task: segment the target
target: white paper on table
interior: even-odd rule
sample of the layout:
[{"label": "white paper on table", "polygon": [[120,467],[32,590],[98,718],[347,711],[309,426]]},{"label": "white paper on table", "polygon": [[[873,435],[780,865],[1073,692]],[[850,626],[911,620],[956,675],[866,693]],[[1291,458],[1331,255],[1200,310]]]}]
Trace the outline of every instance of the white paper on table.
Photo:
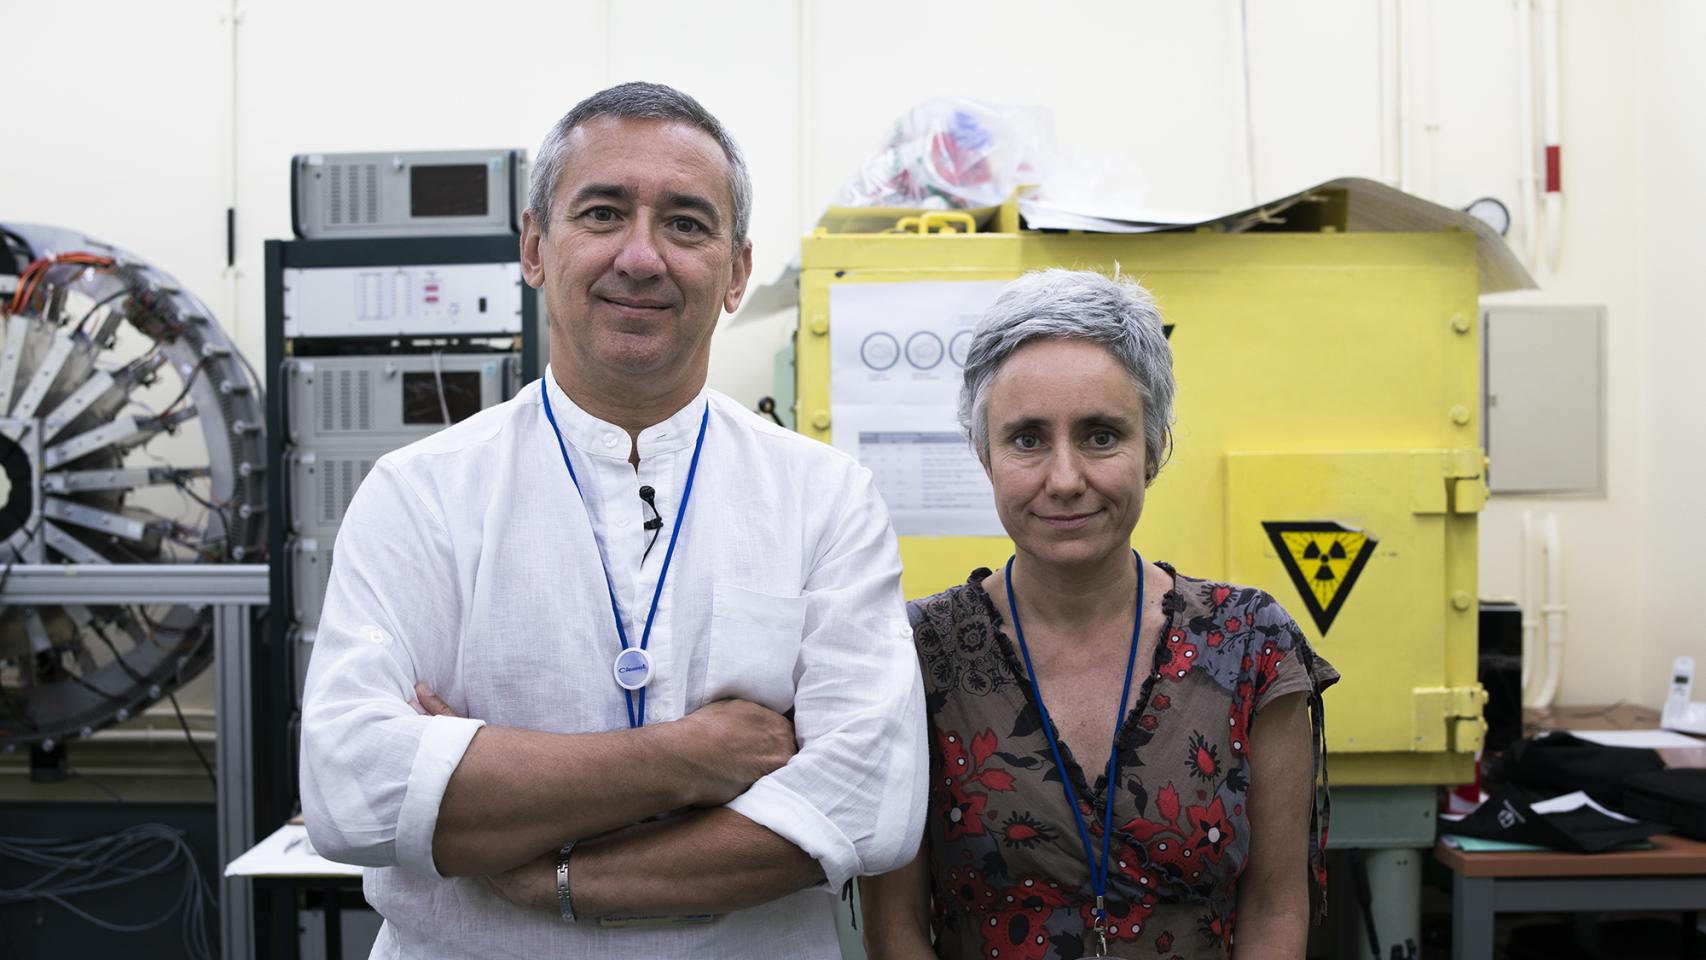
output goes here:
[{"label": "white paper on table", "polygon": [[1680,733],[1656,729],[1638,730],[1573,730],[1567,731],[1577,738],[1605,746],[1656,749],[1678,748],[1682,749],[1706,747],[1706,741]]},{"label": "white paper on table", "polygon": [[974,326],[1005,284],[1001,281],[934,281],[906,283],[836,284],[830,289],[831,409],[833,443],[870,469],[898,535],[1005,535],[995,511],[992,490],[956,419],[964,360]]},{"label": "white paper on table", "polygon": [[1578,791],[1531,804],[1531,809],[1538,814],[1564,813],[1586,807],[1612,818],[1628,823],[1635,823],[1639,821],[1609,809],[1596,802],[1584,792]]},{"label": "white paper on table", "polygon": [[311,845],[305,825],[288,823],[232,861],[225,869],[224,876],[358,877],[362,875],[362,867],[332,861],[320,856]]}]

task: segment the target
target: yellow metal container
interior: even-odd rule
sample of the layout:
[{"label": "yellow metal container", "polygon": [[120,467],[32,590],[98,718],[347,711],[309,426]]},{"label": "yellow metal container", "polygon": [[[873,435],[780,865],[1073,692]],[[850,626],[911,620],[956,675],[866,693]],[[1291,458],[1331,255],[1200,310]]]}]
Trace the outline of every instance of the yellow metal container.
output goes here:
[{"label": "yellow metal container", "polygon": [[[1479,336],[1476,238],[1468,233],[1211,232],[1111,236],[1022,232],[1011,204],[988,219],[994,232],[968,232],[965,221],[908,223],[914,232],[816,233],[802,240],[795,411],[800,431],[828,442],[835,427],[830,399],[830,289],[838,284],[1008,279],[1034,269],[1058,266],[1131,274],[1155,294],[1168,325],[1179,387],[1174,455],[1152,488],[1133,540],[1147,558],[1171,560],[1183,573],[1261,586],[1278,597],[1344,678],[1327,696],[1333,782],[1344,786],[1451,783],[1468,781],[1484,730],[1477,673],[1477,516],[1485,500],[1480,432]],[[1012,550],[1003,537],[902,537],[906,594],[919,597],[962,581],[977,566],[997,566]]]}]

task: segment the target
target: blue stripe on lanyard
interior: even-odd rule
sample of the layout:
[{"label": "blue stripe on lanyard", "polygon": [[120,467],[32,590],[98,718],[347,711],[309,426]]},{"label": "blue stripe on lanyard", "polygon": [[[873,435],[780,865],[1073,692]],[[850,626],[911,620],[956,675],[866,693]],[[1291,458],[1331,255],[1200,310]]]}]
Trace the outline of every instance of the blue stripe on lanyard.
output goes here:
[{"label": "blue stripe on lanyard", "polygon": [[1144,569],[1141,555],[1133,549],[1138,574],[1137,607],[1123,689],[1114,729],[1114,739],[1107,767],[1104,824],[1100,862],[1096,860],[1086,822],[1080,811],[1074,789],[1063,762],[1053,725],[1044,703],[1025,640],[1017,608],[1016,593],[1012,584],[1011,573],[1014,558],[1010,557],[1005,569],[1005,582],[1013,630],[1021,652],[1036,705],[1041,716],[1042,726],[1064,789],[1065,795],[1079,831],[1090,870],[1093,891],[1097,899],[1097,925],[1106,919],[1101,905],[1107,889],[1113,803],[1117,787],[1119,736],[1123,728],[1141,631],[1144,597]]},{"label": "blue stripe on lanyard", "polygon": [[[709,404],[707,400],[681,499],[677,507],[674,525],[639,644],[639,649],[646,651],[659,604],[692,491],[708,426]],[[596,542],[598,534],[564,441],[548,399],[548,384],[541,378],[541,402],[571,480],[587,512],[588,522]],[[630,646],[608,566],[600,549],[599,554],[614,621],[622,650],[627,650]],[[624,689],[630,728],[643,727],[647,687],[640,687],[637,708],[634,692]]]}]

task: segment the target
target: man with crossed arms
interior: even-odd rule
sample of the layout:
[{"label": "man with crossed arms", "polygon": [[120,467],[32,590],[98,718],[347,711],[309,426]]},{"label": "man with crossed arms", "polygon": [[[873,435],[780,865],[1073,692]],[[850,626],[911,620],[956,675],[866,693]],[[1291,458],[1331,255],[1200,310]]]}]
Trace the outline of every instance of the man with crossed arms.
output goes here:
[{"label": "man with crossed arms", "polygon": [[324,856],[366,866],[364,893],[385,919],[374,957],[838,957],[831,894],[852,876],[888,871],[913,859],[922,833],[927,758],[919,677],[903,607],[895,536],[867,471],[834,449],[775,426],[705,386],[712,333],[722,312],[739,306],[751,272],[750,179],[736,143],[695,100],[665,86],[628,83],[588,97],[555,125],[537,157],[521,241],[523,277],[542,292],[551,320],[550,369],[515,398],[381,459],[354,497],[341,529],[304,700],[301,794],[311,840]]}]

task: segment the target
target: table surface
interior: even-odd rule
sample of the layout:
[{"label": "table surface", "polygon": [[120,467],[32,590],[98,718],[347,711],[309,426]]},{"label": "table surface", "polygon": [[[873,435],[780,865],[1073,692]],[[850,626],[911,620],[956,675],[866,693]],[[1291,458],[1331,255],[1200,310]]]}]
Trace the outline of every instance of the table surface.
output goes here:
[{"label": "table surface", "polygon": [[1526,707],[1522,710],[1525,736],[1547,730],[1633,730],[1656,729],[1659,724],[1660,715],[1658,711],[1639,705],[1622,702],[1609,706],[1581,706],[1538,708]]},{"label": "table surface", "polygon": [[1675,835],[1661,835],[1651,838],[1654,849],[1581,854],[1562,851],[1491,851],[1469,853],[1437,842],[1434,856],[1445,866],[1466,877],[1497,877],[1501,878],[1663,876],[1706,874],[1706,844]]},{"label": "table surface", "polygon": [[[1581,877],[1706,875],[1706,844],[1675,835],[1661,835],[1651,838],[1654,849],[1581,854],[1563,851],[1488,851],[1471,853],[1436,842],[1435,857],[1444,865],[1465,877]],[[1543,730],[1637,730],[1658,728],[1659,712],[1639,705],[1621,703],[1611,706],[1554,707],[1542,710],[1528,707],[1523,710],[1525,731],[1530,734]]]}]

